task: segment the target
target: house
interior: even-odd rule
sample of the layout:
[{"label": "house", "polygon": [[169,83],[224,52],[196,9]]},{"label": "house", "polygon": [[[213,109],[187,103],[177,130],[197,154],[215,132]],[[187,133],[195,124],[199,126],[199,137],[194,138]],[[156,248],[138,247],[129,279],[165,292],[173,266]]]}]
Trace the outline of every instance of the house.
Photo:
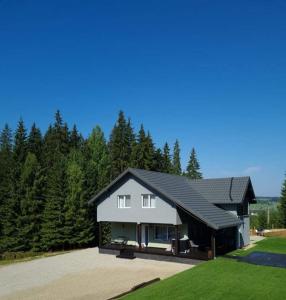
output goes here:
[{"label": "house", "polygon": [[[249,203],[255,203],[255,196],[250,177],[238,177],[211,179],[201,179],[191,180],[183,176],[174,175],[163,173],[138,169],[128,168],[97,195],[91,199],[90,203],[96,202],[97,208],[97,219],[99,223],[99,247],[102,252],[110,251],[115,254],[128,249],[137,256],[156,254],[171,256],[177,256],[206,259],[210,259],[221,253],[225,253],[231,250],[243,247],[249,244]],[[109,224],[110,233],[103,238],[102,233],[103,224]]]}]

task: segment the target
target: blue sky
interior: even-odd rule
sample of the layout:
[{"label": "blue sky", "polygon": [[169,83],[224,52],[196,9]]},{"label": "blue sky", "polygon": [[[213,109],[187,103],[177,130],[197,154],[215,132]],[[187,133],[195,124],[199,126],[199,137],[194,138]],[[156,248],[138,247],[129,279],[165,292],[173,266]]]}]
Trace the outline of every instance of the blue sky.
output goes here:
[{"label": "blue sky", "polygon": [[7,122],[14,128],[21,115],[29,127],[34,120],[44,131],[52,120],[56,109],[60,109],[65,119],[71,126],[74,122],[86,137],[96,124],[100,124],[108,136],[120,109],[130,116],[136,130],[142,122],[150,131],[158,147],[166,141],[172,145],[177,137],[181,143],[183,167],[193,146],[197,149],[204,177],[216,177],[250,175],[257,195],[278,196],[286,168],[286,124],[285,120],[286,98],[286,2],[282,0],[265,1],[261,0],[253,1],[84,1],[0,1],[0,128]]}]

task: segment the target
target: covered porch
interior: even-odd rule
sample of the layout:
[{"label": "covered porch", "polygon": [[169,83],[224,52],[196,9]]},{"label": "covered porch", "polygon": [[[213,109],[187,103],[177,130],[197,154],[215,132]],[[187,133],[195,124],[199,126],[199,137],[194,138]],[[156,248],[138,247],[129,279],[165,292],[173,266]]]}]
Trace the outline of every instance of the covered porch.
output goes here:
[{"label": "covered porch", "polygon": [[[206,230],[199,229],[202,231],[195,230],[196,234],[194,235],[192,231],[190,231],[190,224],[188,223],[178,225],[166,224],[144,223],[133,223],[111,222],[112,223],[99,222],[99,248],[104,249],[122,251],[126,250],[135,253],[143,253],[153,255],[158,255],[207,260],[215,258],[216,252],[216,232],[207,227]],[[106,230],[110,230],[107,239]]]}]

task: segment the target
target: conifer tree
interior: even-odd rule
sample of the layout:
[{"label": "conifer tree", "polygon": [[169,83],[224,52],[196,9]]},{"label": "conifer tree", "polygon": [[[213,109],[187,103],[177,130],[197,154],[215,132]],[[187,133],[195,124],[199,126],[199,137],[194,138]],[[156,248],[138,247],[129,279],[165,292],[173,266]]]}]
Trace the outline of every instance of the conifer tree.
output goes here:
[{"label": "conifer tree", "polygon": [[11,130],[8,125],[9,124],[6,124],[0,135],[0,207],[5,201],[5,200],[10,198],[12,189],[11,183],[12,179],[13,158],[12,149],[12,134]]},{"label": "conifer tree", "polygon": [[83,143],[83,138],[78,132],[76,125],[74,125],[70,134],[70,147],[73,149],[77,149],[81,148],[81,147]]},{"label": "conifer tree", "polygon": [[180,149],[178,140],[177,139],[174,145],[173,156],[172,166],[173,164],[172,172],[173,174],[180,175],[182,174],[181,166],[180,155]]},{"label": "conifer tree", "polygon": [[62,116],[58,110],[55,115],[55,121],[53,126],[50,125],[44,137],[43,151],[44,159],[45,166],[48,168],[52,167],[55,160],[57,160],[57,155],[62,153],[65,157],[68,154],[70,145],[69,140],[70,140],[68,127],[66,123],[63,123]]},{"label": "conifer tree", "polygon": [[[91,196],[98,192],[110,182],[110,159],[108,151],[108,147],[103,132],[99,126],[96,126],[93,130],[87,141],[87,143],[90,155],[89,161],[88,170],[91,175],[90,178],[94,178],[92,182],[88,185],[92,186],[93,192],[90,193],[90,197]],[[94,173],[93,177],[91,173]],[[86,180],[88,180],[88,174]]]},{"label": "conifer tree", "polygon": [[109,146],[111,169],[111,175],[112,179],[116,177],[126,169],[130,165],[131,159],[130,160],[132,146],[134,137],[133,132],[130,121],[126,122],[126,120],[123,112],[121,110],[119,113],[118,119],[111,133],[109,142]]},{"label": "conifer tree", "polygon": [[153,171],[162,172],[164,172],[164,161],[162,152],[160,148],[159,148],[155,151],[154,156],[154,160]]},{"label": "conifer tree", "polygon": [[41,233],[42,239],[42,245],[44,250],[50,250],[63,249],[65,245],[65,241],[64,224],[65,222],[64,207],[67,195],[67,182],[66,163],[66,159],[64,155],[57,152],[57,158],[52,166],[49,170],[47,177],[47,183],[46,202],[45,207],[43,213],[43,220]]},{"label": "conifer tree", "polygon": [[71,247],[75,246],[80,247],[88,245],[94,238],[93,230],[94,226],[93,222],[89,215],[87,203],[87,200],[84,196],[84,190],[83,192],[84,184],[83,157],[80,151],[76,150],[72,150],[69,156],[67,167],[67,197],[65,203],[65,227],[64,225],[65,233],[65,244]]},{"label": "conifer tree", "polygon": [[35,123],[33,123],[28,137],[27,146],[27,151],[31,153],[35,154],[36,157],[39,162],[41,160],[42,144],[42,136],[41,132],[39,128],[37,128]]},{"label": "conifer tree", "polygon": [[172,165],[171,160],[170,149],[168,143],[165,143],[163,150],[163,168],[162,172],[167,173],[171,173],[172,171]]},{"label": "conifer tree", "polygon": [[7,250],[14,251],[22,250],[22,242],[20,232],[21,226],[20,222],[21,212],[21,200],[23,193],[21,185],[21,176],[22,168],[26,158],[27,150],[27,138],[26,129],[24,123],[22,119],[19,120],[15,134],[14,138],[13,159],[13,163],[11,181],[11,197],[4,206],[3,231],[3,238],[2,242],[3,247]]},{"label": "conifer tree", "polygon": [[133,145],[132,153],[131,156],[132,166],[136,168],[148,170],[152,170],[154,168],[154,164],[155,154],[154,146],[150,133],[146,134],[143,125],[141,125],[138,135],[136,144]]},{"label": "conifer tree", "polygon": [[280,201],[279,206],[280,215],[281,220],[281,224],[283,228],[286,228],[286,177],[285,179],[282,186],[281,193]]},{"label": "conifer tree", "polygon": [[194,148],[193,148],[191,153],[189,163],[188,161],[187,171],[185,175],[189,178],[192,179],[200,179],[202,178],[202,174],[200,171],[200,167],[199,163],[197,159],[196,153]]},{"label": "conifer tree", "polygon": [[9,210],[11,209],[10,204],[12,197],[12,189],[13,191],[12,183],[13,169],[14,165],[13,161],[12,144],[12,133],[7,123],[5,126],[0,135],[0,217],[0,252],[6,250],[9,243],[9,236],[11,228],[9,228],[10,224],[10,217],[13,212]]},{"label": "conifer tree", "polygon": [[18,124],[18,126],[15,134],[14,151],[15,158],[18,163],[22,164],[25,162],[27,151],[27,137],[26,128],[25,128],[23,119],[21,118]]},{"label": "conifer tree", "polygon": [[23,250],[31,250],[36,251],[40,250],[41,245],[40,240],[41,222],[41,218],[44,202],[44,175],[38,162],[36,155],[32,153],[28,152],[26,160],[24,164],[23,169],[21,176],[21,189],[23,193],[21,200],[21,211],[19,219],[19,223],[20,227],[19,231],[21,248]]}]

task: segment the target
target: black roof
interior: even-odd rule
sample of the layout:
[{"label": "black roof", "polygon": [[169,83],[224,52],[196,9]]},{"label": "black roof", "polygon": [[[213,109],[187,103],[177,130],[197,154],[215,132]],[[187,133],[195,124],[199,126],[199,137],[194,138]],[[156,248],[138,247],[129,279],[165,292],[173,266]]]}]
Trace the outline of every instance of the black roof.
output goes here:
[{"label": "black roof", "polygon": [[127,174],[131,174],[136,177],[190,214],[198,218],[210,227],[214,229],[219,229],[238,225],[242,222],[234,215],[218,207],[213,204],[237,204],[243,201],[248,189],[252,192],[251,197],[255,197],[249,177],[237,177],[217,179],[207,179],[191,180],[186,177],[182,176],[131,168],[129,168],[120,175],[104,189],[98,194],[91,199],[89,204],[101,198],[119,180]]}]

